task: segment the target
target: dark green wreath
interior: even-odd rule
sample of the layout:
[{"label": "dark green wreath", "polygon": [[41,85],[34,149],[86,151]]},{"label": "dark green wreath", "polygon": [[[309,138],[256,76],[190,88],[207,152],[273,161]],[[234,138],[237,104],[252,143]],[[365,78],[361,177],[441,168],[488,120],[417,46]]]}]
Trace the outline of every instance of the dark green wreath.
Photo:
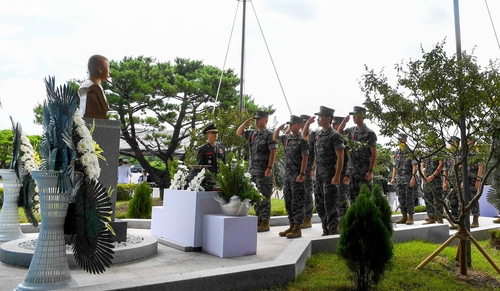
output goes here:
[{"label": "dark green wreath", "polygon": [[72,238],[72,247],[76,262],[86,271],[90,273],[97,274],[105,271],[105,267],[109,268],[112,263],[114,251],[113,252],[112,236],[111,229],[107,227],[112,210],[110,200],[107,192],[98,180],[84,179],[76,183],[77,194],[75,198],[75,202],[68,210],[66,221],[70,226],[65,225],[65,228],[71,232]]}]

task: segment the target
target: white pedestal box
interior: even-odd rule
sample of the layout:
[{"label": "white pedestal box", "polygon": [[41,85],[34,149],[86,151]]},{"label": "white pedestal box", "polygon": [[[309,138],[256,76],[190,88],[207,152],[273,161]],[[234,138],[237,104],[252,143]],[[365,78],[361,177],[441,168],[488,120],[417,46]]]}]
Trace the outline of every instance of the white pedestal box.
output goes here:
[{"label": "white pedestal box", "polygon": [[224,258],[251,255],[255,255],[257,250],[257,216],[236,216],[214,215],[205,215],[204,221],[203,240],[202,250],[207,253]]},{"label": "white pedestal box", "polygon": [[180,190],[165,190],[164,195],[163,206],[159,206],[153,207],[151,227],[151,235],[155,237],[168,240],[168,241],[189,247],[198,248],[202,247],[203,233],[203,220],[205,214],[215,214],[222,213],[219,203],[213,198],[218,195],[216,191],[206,192],[199,192]]}]

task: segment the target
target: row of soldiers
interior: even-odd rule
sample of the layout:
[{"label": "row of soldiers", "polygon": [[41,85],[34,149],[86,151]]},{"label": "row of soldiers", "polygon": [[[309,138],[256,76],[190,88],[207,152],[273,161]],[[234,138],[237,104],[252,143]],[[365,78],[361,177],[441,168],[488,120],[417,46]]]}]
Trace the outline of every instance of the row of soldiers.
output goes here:
[{"label": "row of soldiers", "polygon": [[[273,190],[272,170],[275,162],[278,143],[284,144],[285,162],[284,196],[290,227],[278,235],[290,238],[301,237],[301,229],[310,228],[314,202],[322,224],[323,236],[339,234],[339,222],[345,214],[349,202],[354,201],[362,185],[367,184],[371,189],[373,172],[376,158],[376,134],[364,124],[366,109],[358,106],[346,117],[333,116],[335,110],[321,105],[320,110],[312,116],[307,115],[291,116],[289,121],[281,125],[273,132],[267,128],[269,113],[261,111],[241,124],[237,130],[237,135],[248,140],[250,154],[249,171],[260,192],[265,197],[259,205],[254,205],[258,221],[258,232],[269,231],[270,207],[270,200]],[[356,126],[349,128],[344,128],[351,115]],[[317,118],[318,130],[311,131],[310,126]],[[347,151],[346,146],[350,141],[357,145]],[[254,121],[256,129],[245,129]],[[282,132],[287,124],[289,128],[286,133]]]},{"label": "row of soldiers", "polygon": [[[361,188],[365,183],[371,190],[373,173],[377,155],[377,135],[363,123],[367,114],[365,108],[356,105],[347,117],[334,116],[335,110],[321,105],[320,110],[312,116],[307,115],[291,116],[289,121],[281,125],[273,132],[267,128],[269,113],[260,111],[252,118],[247,119],[238,128],[236,134],[248,141],[250,155],[249,171],[260,192],[265,198],[258,204],[254,206],[258,220],[258,231],[262,232],[270,230],[270,198],[273,192],[273,171],[278,143],[283,143],[285,151],[285,162],[284,197],[290,225],[287,230],[280,232],[280,236],[292,238],[301,236],[301,229],[310,228],[313,211],[313,200],[322,223],[323,235],[331,235],[339,233],[339,222],[345,214],[349,204],[354,202]],[[391,184],[395,185],[403,217],[395,223],[414,224],[413,218],[417,185],[422,184],[428,217],[425,223],[443,223],[443,208],[436,200],[445,198],[443,194],[450,190],[449,200],[451,212],[454,218],[458,218],[459,201],[457,188],[458,184],[455,180],[453,158],[444,161],[430,158],[424,159],[422,164],[423,176],[419,177],[416,162],[406,146],[407,135],[399,135],[399,147],[394,154],[394,164]],[[225,148],[217,142],[217,125],[211,124],[203,130],[208,142],[198,150],[198,165],[212,165],[209,169],[216,174],[218,165],[217,159],[225,160]],[[482,164],[471,163],[469,171],[472,178],[467,182],[473,195],[477,189],[482,173]],[[471,227],[478,227],[479,207],[477,203],[472,210],[473,220]],[[449,141],[451,151],[458,152],[460,138],[452,137]],[[345,128],[351,116],[356,126]],[[310,125],[317,120],[318,130],[310,130]],[[253,121],[256,129],[246,129]],[[287,132],[283,133],[285,126],[289,127]],[[450,228],[457,228],[452,222]]]},{"label": "row of soldiers", "polygon": [[[264,199],[254,207],[258,220],[258,232],[270,231],[270,198],[273,192],[273,170],[279,141],[283,143],[285,152],[285,169],[284,198],[290,224],[288,229],[278,234],[281,236],[291,238],[301,237],[301,229],[312,227],[311,220],[313,213],[313,200],[322,223],[323,236],[339,234],[339,222],[345,214],[349,203],[354,202],[361,186],[365,184],[372,188],[373,169],[377,155],[376,148],[377,136],[364,123],[366,108],[357,106],[345,117],[334,116],[335,110],[321,105],[320,110],[312,116],[306,115],[297,116],[293,115],[287,123],[289,129],[283,134],[284,123],[273,132],[267,128],[269,112],[258,111],[253,118],[249,118],[238,127],[236,134],[248,141],[250,155],[248,171]],[[198,149],[197,165],[209,165],[208,170],[218,173],[218,159],[225,161],[225,148],[216,141],[218,132],[216,124],[210,124],[203,131],[207,138],[207,143]],[[352,115],[355,126],[348,128],[344,127],[349,120]],[[310,130],[310,126],[317,118],[318,129],[314,131]],[[246,129],[253,122],[256,129]],[[346,151],[346,144],[350,144],[351,148]]]},{"label": "row of soldiers", "polygon": [[[459,188],[469,187],[467,200],[470,201],[476,194],[482,180],[484,164],[475,159],[474,140],[468,140],[467,145],[469,149],[468,155],[468,177],[464,184],[455,177],[461,176],[461,173],[454,173],[461,168],[455,166],[456,161],[460,155],[460,138],[453,136],[447,141],[449,145],[447,152],[452,155],[445,159],[436,155],[430,155],[422,160],[420,167],[423,170],[419,173],[417,164],[406,145],[407,137],[404,133],[399,136],[399,147],[394,156],[395,165],[391,182],[393,184],[397,181],[397,191],[403,217],[395,222],[398,223],[413,224],[414,204],[414,198],[418,191],[417,186],[419,179],[424,182],[422,185],[423,194],[426,205],[427,216],[425,224],[443,223],[444,210],[443,205],[440,201],[449,201],[449,209],[454,219],[458,220],[460,214],[459,209],[460,200],[459,197]],[[470,226],[473,228],[479,227],[479,220],[480,212],[479,201],[471,209],[473,220]],[[450,221],[450,229],[458,229],[457,225]],[[499,219],[494,222],[500,222]]]}]

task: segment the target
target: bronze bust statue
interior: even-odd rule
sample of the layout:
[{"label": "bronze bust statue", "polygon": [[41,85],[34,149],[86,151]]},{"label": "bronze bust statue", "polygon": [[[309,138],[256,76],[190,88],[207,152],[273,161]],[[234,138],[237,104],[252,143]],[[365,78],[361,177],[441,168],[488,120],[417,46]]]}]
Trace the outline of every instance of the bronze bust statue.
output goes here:
[{"label": "bronze bust statue", "polygon": [[82,117],[105,119],[109,119],[106,114],[109,109],[109,105],[104,93],[101,83],[108,81],[110,72],[109,69],[109,63],[108,59],[100,55],[93,55],[88,62],[88,71],[89,75],[88,79],[83,82],[78,90],[78,94],[80,97],[80,113]]}]

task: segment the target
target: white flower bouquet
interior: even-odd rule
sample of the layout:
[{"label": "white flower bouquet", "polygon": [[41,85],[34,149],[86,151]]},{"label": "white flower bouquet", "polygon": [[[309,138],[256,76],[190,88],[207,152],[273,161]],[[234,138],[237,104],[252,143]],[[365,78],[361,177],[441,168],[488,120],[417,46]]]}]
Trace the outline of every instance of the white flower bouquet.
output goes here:
[{"label": "white flower bouquet", "polygon": [[182,161],[179,161],[177,167],[178,169],[169,188],[171,190],[181,190],[196,191],[201,192],[207,190],[202,186],[206,176],[208,175],[204,168],[194,177],[188,182],[189,177],[190,175],[190,171],[188,167],[184,165]]}]

